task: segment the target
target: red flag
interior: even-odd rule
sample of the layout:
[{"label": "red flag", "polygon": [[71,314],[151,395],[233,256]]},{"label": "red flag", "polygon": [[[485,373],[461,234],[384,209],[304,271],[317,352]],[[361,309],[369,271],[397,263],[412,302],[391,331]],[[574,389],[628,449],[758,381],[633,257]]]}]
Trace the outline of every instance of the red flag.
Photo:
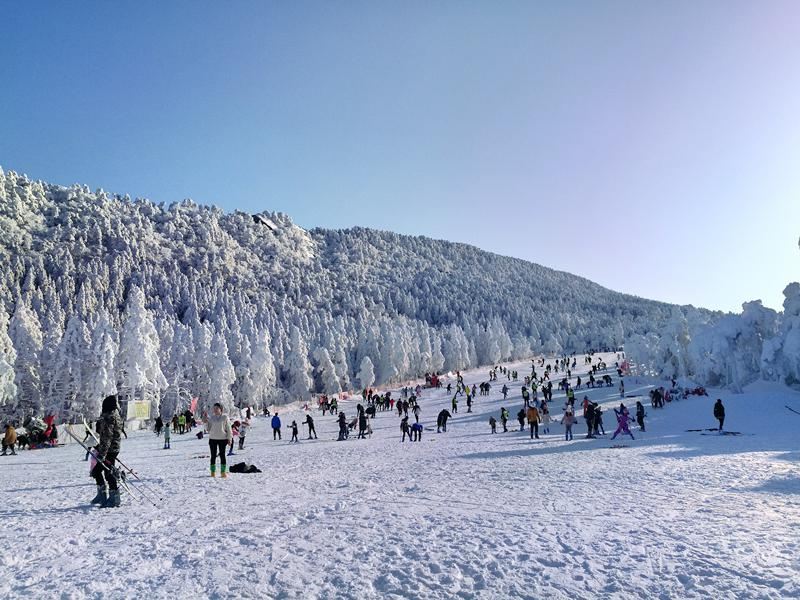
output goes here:
[{"label": "red flag", "polygon": [[198,397],[193,397],[190,403],[190,412],[195,413],[198,401]]}]

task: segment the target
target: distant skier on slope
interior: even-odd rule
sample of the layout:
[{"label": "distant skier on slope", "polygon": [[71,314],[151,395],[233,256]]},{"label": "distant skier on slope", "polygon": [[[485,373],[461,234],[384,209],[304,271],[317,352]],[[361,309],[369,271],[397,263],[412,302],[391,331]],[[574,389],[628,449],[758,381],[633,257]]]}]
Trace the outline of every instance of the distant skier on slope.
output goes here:
[{"label": "distant skier on slope", "polygon": [[725,409],[722,403],[722,399],[717,399],[713,409],[713,414],[715,418],[719,421],[719,430],[720,434],[722,434],[725,417]]}]

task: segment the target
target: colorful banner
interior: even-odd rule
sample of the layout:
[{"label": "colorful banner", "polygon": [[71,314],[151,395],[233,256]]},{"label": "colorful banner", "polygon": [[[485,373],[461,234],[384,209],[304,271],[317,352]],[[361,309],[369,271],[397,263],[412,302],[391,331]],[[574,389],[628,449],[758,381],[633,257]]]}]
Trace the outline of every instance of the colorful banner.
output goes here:
[{"label": "colorful banner", "polygon": [[198,402],[198,397],[194,397],[191,399],[189,411],[193,413],[191,414],[195,414]]}]

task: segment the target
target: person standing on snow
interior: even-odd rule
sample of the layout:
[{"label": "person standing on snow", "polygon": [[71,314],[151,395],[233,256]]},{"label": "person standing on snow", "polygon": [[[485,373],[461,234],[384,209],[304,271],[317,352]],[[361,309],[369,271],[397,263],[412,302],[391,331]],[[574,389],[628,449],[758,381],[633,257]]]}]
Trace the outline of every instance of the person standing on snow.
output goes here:
[{"label": "person standing on snow", "polygon": [[339,435],[337,441],[342,441],[347,439],[348,435],[347,422],[345,413],[343,411],[338,413]]},{"label": "person standing on snow", "polygon": [[722,399],[717,399],[713,409],[713,414],[715,418],[719,421],[719,432],[722,434],[725,417],[725,409],[722,403]]},{"label": "person standing on snow", "polygon": [[271,424],[273,431],[273,440],[281,440],[281,421],[278,415],[277,410],[271,420]]},{"label": "person standing on snow", "polygon": [[531,439],[540,439],[538,434],[540,418],[539,411],[535,406],[531,405],[527,411],[527,418],[530,428],[530,435]]},{"label": "person standing on snow", "polygon": [[501,407],[501,422],[503,426],[503,432],[507,432],[507,423],[509,414],[507,410],[503,407]]},{"label": "person standing on snow", "polygon": [[298,432],[298,426],[296,422],[297,421],[292,421],[291,425],[292,435],[290,442],[295,442],[299,443]]},{"label": "person standing on snow", "polygon": [[408,421],[408,417],[402,417],[400,427],[402,433],[402,437],[401,442],[405,442],[406,436],[408,436],[410,441],[414,441],[411,438],[410,429]]},{"label": "person standing on snow", "polygon": [[631,432],[630,433],[629,425],[631,418],[626,407],[621,403],[619,409],[614,409],[618,422],[618,426],[611,439],[614,440],[619,433],[626,433],[633,439],[635,439]]},{"label": "person standing on snow", "polygon": [[218,452],[220,456],[221,468],[221,477],[226,479],[227,475],[226,455],[225,450],[227,445],[232,442],[233,437],[232,434],[231,424],[227,415],[223,414],[223,409],[221,403],[214,403],[211,415],[207,416],[205,422],[208,430],[210,451],[210,471],[211,477],[216,477],[216,457]]},{"label": "person standing on snow", "polygon": [[99,504],[102,508],[119,507],[121,499],[114,464],[121,449],[122,421],[118,409],[117,397],[113,394],[103,399],[101,416],[97,423],[96,428],[100,440],[96,448],[96,457],[97,461],[91,472],[97,484],[97,495],[92,499],[91,504]]},{"label": "person standing on snow", "polygon": [[520,432],[524,430],[525,422],[525,417],[526,415],[525,408],[521,408],[518,412],[517,415],[517,419],[520,425],[520,429],[519,430]]},{"label": "person standing on snow", "polygon": [[310,414],[308,414],[305,421],[301,424],[307,424],[309,432],[308,433],[308,439],[312,439],[312,433],[313,435],[313,439],[317,439],[317,435],[316,433],[313,419]]},{"label": "person standing on snow", "polygon": [[571,441],[573,438],[572,427],[576,421],[573,413],[569,410],[567,410],[562,418],[561,423],[565,425],[565,441]]},{"label": "person standing on snow", "polygon": [[239,430],[239,440],[238,449],[243,451],[245,443],[245,439],[250,427],[250,423],[249,419],[245,419],[240,425]]},{"label": "person standing on snow", "polygon": [[17,437],[16,430],[11,422],[6,424],[5,433],[2,444],[2,455],[6,455],[8,449],[10,449],[12,455],[16,455],[15,449],[15,445],[17,442]]},{"label": "person standing on snow", "polygon": [[644,407],[641,402],[637,400],[636,405],[636,418],[640,428],[644,432],[645,430],[645,422],[644,424],[645,411]]}]

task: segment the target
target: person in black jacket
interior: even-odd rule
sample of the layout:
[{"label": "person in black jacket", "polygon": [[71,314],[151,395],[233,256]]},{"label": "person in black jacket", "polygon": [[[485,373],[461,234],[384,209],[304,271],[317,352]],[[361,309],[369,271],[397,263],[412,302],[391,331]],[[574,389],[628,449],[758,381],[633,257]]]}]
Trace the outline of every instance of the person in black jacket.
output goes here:
[{"label": "person in black jacket", "polygon": [[342,411],[338,412],[338,416],[339,432],[338,441],[346,440],[348,438],[348,434],[347,423],[345,413]]},{"label": "person in black jacket", "polygon": [[308,414],[305,421],[301,424],[307,424],[309,429],[308,439],[312,439],[312,433],[313,435],[313,439],[317,439],[317,435],[316,433],[313,419],[310,414]]},{"label": "person in black jacket", "polygon": [[725,416],[725,410],[723,405],[721,399],[717,399],[713,409],[713,414],[715,418],[719,421],[719,432],[722,433]]},{"label": "person in black jacket", "polygon": [[440,429],[446,432],[447,430],[446,428],[447,420],[452,416],[450,412],[444,409],[437,415],[437,433],[441,433]]},{"label": "person in black jacket", "polygon": [[106,508],[120,506],[120,495],[114,465],[121,448],[121,441],[123,426],[121,417],[118,410],[118,404],[116,395],[110,395],[105,398],[102,404],[102,414],[97,423],[97,431],[100,440],[96,448],[96,456],[97,462],[90,473],[97,483],[97,494],[90,503]]}]

